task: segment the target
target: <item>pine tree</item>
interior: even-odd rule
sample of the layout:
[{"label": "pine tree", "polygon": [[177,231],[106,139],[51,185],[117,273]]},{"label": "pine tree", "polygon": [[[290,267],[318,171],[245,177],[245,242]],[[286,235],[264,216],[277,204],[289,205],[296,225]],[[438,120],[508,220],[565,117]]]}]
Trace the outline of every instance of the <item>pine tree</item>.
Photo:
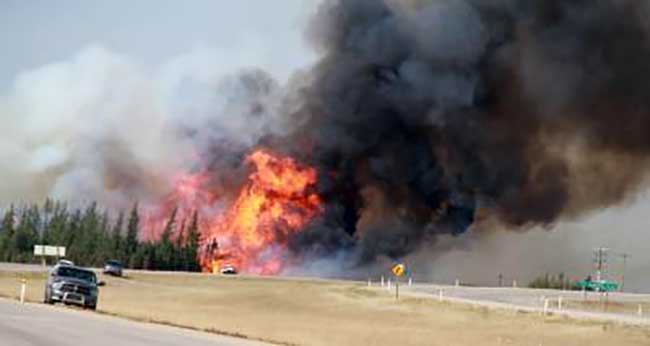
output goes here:
[{"label": "pine tree", "polygon": [[132,260],[138,249],[139,218],[138,208],[138,204],[135,203],[131,211],[128,222],[127,228],[127,232],[125,242],[125,252],[126,256],[129,260],[129,264]]},{"label": "pine tree", "polygon": [[123,263],[126,263],[123,240],[122,232],[124,220],[124,213],[120,212],[116,221],[111,231],[111,239],[110,243],[112,248],[111,251],[111,257],[119,260]]},{"label": "pine tree", "polygon": [[45,226],[47,230],[43,238],[44,243],[57,246],[66,246],[65,237],[66,227],[68,227],[69,218],[70,219],[66,204],[59,201],[55,201],[49,220]]},{"label": "pine tree", "polygon": [[145,243],[140,243],[137,247],[135,252],[131,256],[127,257],[129,262],[128,265],[131,269],[147,269],[148,263],[149,261],[147,257],[148,256],[147,251],[148,251],[147,247]]},{"label": "pine tree", "polygon": [[3,218],[1,227],[2,231],[0,234],[0,260],[5,261],[11,261],[13,254],[12,248],[10,247],[12,238],[14,237],[15,229],[15,209],[13,205],[5,212]]},{"label": "pine tree", "polygon": [[97,239],[98,239],[98,251],[94,261],[93,266],[102,266],[106,260],[112,259],[112,253],[113,247],[111,243],[112,238],[109,232],[109,216],[108,211],[105,210],[103,214],[100,216],[99,223]]},{"label": "pine tree", "polygon": [[185,256],[186,265],[185,270],[190,271],[199,271],[198,255],[200,235],[199,234],[199,225],[198,214],[195,210],[187,230],[187,236],[185,246]]},{"label": "pine tree", "polygon": [[54,202],[49,198],[47,198],[43,206],[43,216],[42,223],[39,228],[40,228],[40,244],[49,245],[51,237],[50,232],[50,222],[53,217],[54,209]]},{"label": "pine tree", "polygon": [[36,243],[38,239],[38,231],[37,229],[40,222],[40,215],[39,208],[34,205],[23,209],[20,219],[12,238],[10,241],[10,251],[14,252],[10,259],[11,261],[26,262],[30,262],[33,257],[33,247]]},{"label": "pine tree", "polygon": [[71,256],[77,264],[84,266],[91,266],[95,264],[98,250],[99,224],[100,222],[97,210],[97,204],[94,202],[84,210],[82,219],[81,220],[79,232],[76,238],[74,245],[70,250]]},{"label": "pine tree", "polygon": [[173,270],[183,270],[187,271],[186,266],[187,268],[186,249],[186,239],[185,235],[186,223],[184,219],[180,224],[177,234],[175,245],[175,261]]},{"label": "pine tree", "polygon": [[174,265],[176,252],[171,238],[174,232],[176,225],[177,208],[174,208],[165,226],[159,243],[156,247],[156,261],[157,269],[166,270],[172,270]]},{"label": "pine tree", "polygon": [[141,269],[149,270],[153,270],[158,269],[159,266],[157,265],[156,260],[157,255],[156,254],[156,245],[151,243],[139,243],[139,251],[142,255],[142,262]]},{"label": "pine tree", "polygon": [[81,259],[77,256],[77,252],[76,250],[78,241],[82,240],[81,239],[81,234],[82,229],[81,225],[82,221],[82,213],[80,209],[73,210],[73,212],[65,226],[61,235],[61,240],[62,246],[66,246],[66,256],[73,261],[77,262]]}]

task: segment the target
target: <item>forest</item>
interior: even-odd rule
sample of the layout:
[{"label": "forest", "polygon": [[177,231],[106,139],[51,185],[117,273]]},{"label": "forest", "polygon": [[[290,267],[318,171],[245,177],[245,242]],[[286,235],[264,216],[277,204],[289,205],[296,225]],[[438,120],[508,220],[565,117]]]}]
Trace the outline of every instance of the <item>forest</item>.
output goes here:
[{"label": "forest", "polygon": [[177,220],[177,213],[175,209],[166,221],[159,240],[153,241],[143,241],[139,236],[142,225],[142,219],[137,202],[128,213],[121,211],[114,215],[98,207],[97,203],[93,202],[86,206],[73,208],[63,201],[48,199],[42,205],[36,204],[17,206],[13,205],[5,209],[0,220],[0,262],[40,263],[40,257],[34,256],[34,245],[53,245],[66,247],[66,259],[72,260],[78,265],[88,267],[102,267],[107,260],[120,260],[126,268],[136,269],[175,271],[200,271],[197,257],[199,246],[199,217],[195,211],[189,220]]}]

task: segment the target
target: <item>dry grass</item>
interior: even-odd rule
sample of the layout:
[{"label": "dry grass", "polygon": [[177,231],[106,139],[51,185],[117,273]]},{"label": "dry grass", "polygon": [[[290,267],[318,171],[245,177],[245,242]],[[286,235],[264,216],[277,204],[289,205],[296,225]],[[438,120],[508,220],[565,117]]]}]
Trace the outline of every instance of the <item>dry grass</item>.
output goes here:
[{"label": "dry grass", "polygon": [[[543,318],[533,314],[498,311],[408,297],[396,302],[393,296],[384,291],[368,289],[355,283],[308,280],[291,280],[193,275],[162,275],[138,273],[127,279],[108,278],[106,287],[101,289],[99,308],[102,312],[143,320],[148,320],[211,331],[299,345],[339,345],[343,346],[372,345],[560,345],[564,346],[577,345],[650,345],[650,331],[639,328],[571,321],[560,317]],[[17,297],[20,273],[0,273],[0,295]],[[42,300],[43,274],[27,274],[29,280],[28,299],[38,301]]]}]

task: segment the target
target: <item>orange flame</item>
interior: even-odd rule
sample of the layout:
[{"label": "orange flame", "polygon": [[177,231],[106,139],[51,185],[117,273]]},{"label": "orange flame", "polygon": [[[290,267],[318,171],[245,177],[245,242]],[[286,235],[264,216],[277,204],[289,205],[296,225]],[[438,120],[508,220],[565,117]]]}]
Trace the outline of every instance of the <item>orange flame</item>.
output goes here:
[{"label": "orange flame", "polygon": [[224,265],[233,265],[236,270],[246,273],[267,275],[280,273],[287,261],[287,244],[291,235],[298,232],[317,215],[321,212],[321,200],[314,190],[317,179],[317,173],[315,169],[298,165],[292,158],[284,157],[266,150],[256,150],[246,158],[246,162],[252,165],[253,170],[230,206],[225,205],[224,191],[215,192],[210,186],[211,172],[202,172],[178,175],[173,182],[174,189],[159,206],[145,213],[142,239],[152,241],[158,239],[173,210],[177,209],[177,223],[186,225],[194,211],[199,213],[201,237],[201,245],[199,251],[199,262],[204,272],[219,272]]},{"label": "orange flame", "polygon": [[300,167],[293,159],[277,155],[265,150],[258,150],[248,156],[246,160],[254,166],[254,172],[250,174],[247,182],[230,208],[213,222],[208,222],[207,229],[204,233],[204,239],[200,262],[204,271],[216,272],[224,265],[228,264],[243,272],[254,274],[278,274],[286,261],[286,250],[289,236],[299,231],[320,212],[320,197],[312,191],[317,181],[316,169]]},{"label": "orange flame", "polygon": [[204,172],[202,173],[191,173],[179,174],[174,177],[172,183],[174,187],[173,191],[167,195],[160,205],[152,209],[146,210],[143,219],[143,226],[140,238],[146,241],[155,241],[159,239],[171,213],[175,209],[177,209],[177,223],[188,223],[192,213],[196,210],[202,214],[206,213],[206,209],[211,207],[218,199],[218,195],[205,187],[210,177]]}]

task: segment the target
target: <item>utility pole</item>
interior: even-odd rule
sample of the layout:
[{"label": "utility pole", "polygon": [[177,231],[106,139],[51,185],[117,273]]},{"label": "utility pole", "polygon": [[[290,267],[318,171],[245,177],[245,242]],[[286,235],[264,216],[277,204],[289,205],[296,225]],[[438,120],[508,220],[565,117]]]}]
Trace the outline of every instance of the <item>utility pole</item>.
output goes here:
[{"label": "utility pole", "polygon": [[601,247],[594,249],[595,260],[594,259],[596,270],[596,281],[598,282],[602,281],[604,276],[605,276],[607,263],[607,253],[609,249]]},{"label": "utility pole", "polygon": [[623,253],[619,255],[621,256],[623,260],[623,264],[621,278],[621,291],[624,291],[625,283],[625,273],[627,260],[629,256],[629,254],[627,253]]}]

